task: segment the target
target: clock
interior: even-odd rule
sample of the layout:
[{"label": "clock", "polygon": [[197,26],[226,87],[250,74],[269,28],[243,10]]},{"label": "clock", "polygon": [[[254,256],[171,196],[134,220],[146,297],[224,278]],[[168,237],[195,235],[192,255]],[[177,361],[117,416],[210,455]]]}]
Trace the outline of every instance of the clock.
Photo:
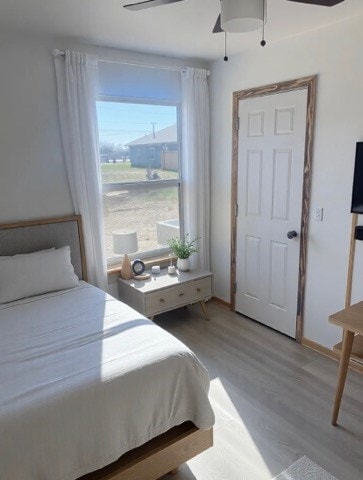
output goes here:
[{"label": "clock", "polygon": [[132,268],[134,275],[139,276],[137,275],[142,275],[145,270],[145,264],[139,259],[135,259],[132,265]]}]

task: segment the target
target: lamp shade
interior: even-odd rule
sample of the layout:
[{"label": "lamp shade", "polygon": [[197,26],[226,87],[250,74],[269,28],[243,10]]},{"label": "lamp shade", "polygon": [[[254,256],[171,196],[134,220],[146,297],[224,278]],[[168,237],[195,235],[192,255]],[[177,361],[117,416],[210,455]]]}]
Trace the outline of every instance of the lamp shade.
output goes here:
[{"label": "lamp shade", "polygon": [[116,230],[112,232],[113,244],[113,252],[116,254],[127,254],[136,252],[138,249],[137,232],[135,231]]},{"label": "lamp shade", "polygon": [[264,20],[264,0],[221,0],[221,26],[224,31],[234,33],[248,32],[262,27]]}]

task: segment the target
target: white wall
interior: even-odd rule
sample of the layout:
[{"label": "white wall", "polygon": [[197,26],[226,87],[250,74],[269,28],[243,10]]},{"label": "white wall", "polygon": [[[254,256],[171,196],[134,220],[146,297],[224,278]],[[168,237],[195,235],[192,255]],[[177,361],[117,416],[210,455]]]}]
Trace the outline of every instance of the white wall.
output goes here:
[{"label": "white wall", "polygon": [[[310,220],[306,292],[304,336],[329,348],[341,338],[341,330],[328,324],[328,315],[344,307],[351,216],[350,207],[355,148],[355,142],[363,140],[363,33],[361,18],[344,22],[281,42],[261,47],[242,55],[230,57],[230,62],[216,61],[211,67],[212,178],[212,270],[214,274],[214,295],[229,302],[230,222],[232,92],[239,90],[297,78],[318,73],[317,107],[312,180],[311,208],[324,207],[324,219],[322,223]],[[356,276],[353,301],[363,300],[362,276],[363,272],[363,245],[358,245]]]},{"label": "white wall", "polygon": [[21,39],[3,35],[0,40],[0,223],[3,222],[60,215],[73,213],[62,155],[57,112],[56,89],[53,63],[47,43],[29,38]]}]

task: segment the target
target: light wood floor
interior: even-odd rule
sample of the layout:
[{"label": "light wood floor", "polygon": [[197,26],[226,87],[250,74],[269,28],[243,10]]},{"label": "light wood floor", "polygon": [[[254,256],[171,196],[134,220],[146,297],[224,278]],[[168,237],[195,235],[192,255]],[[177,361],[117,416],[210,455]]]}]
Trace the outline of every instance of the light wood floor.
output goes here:
[{"label": "light wood floor", "polygon": [[241,316],[223,309],[209,302],[210,322],[204,320],[198,305],[163,314],[155,318],[156,322],[192,348],[210,372],[211,382],[210,398],[216,415],[214,447],[182,466],[178,474],[164,479],[189,480],[270,480],[302,456],[307,456],[340,480],[363,480],[363,375],[355,372],[349,372],[341,408],[338,427],[332,427],[330,423],[337,370],[337,363],[296,343],[288,338]]}]

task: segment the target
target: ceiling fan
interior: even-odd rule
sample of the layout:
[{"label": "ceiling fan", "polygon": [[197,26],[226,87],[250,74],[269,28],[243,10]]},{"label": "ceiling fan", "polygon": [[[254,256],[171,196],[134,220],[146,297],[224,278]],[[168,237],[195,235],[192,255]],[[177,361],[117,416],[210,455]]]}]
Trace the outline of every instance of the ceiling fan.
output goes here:
[{"label": "ceiling fan", "polygon": [[[129,10],[136,11],[158,6],[176,3],[185,0],[143,0],[143,1],[125,5],[123,7]],[[222,4],[222,13],[218,17],[215,25],[213,29],[213,33],[216,33],[228,31],[235,31],[232,25],[234,19],[232,18],[229,26],[222,21],[223,11],[224,4],[228,6],[233,17],[233,6],[230,7],[227,0],[221,0]],[[332,7],[346,0],[286,0],[305,4]],[[244,28],[236,31],[247,31],[258,28],[257,22],[248,22],[249,27],[245,22]],[[229,0],[233,4],[238,4],[238,0]],[[253,2],[248,2],[254,9]]]}]

